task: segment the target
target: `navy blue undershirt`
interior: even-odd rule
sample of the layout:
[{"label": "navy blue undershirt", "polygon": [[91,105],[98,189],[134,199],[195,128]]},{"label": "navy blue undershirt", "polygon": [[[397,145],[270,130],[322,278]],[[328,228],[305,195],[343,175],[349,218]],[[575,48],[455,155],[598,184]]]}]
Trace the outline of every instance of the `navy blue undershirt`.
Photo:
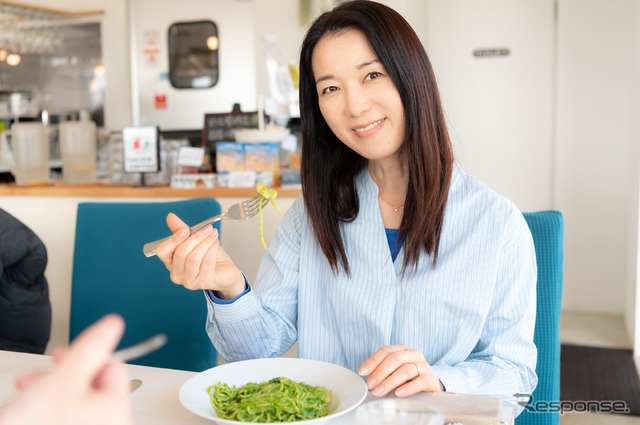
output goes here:
[{"label": "navy blue undershirt", "polygon": [[400,229],[391,229],[385,228],[386,235],[389,246],[391,252],[392,260],[395,261],[400,250],[402,246],[403,241],[399,241],[400,233],[401,233]]}]

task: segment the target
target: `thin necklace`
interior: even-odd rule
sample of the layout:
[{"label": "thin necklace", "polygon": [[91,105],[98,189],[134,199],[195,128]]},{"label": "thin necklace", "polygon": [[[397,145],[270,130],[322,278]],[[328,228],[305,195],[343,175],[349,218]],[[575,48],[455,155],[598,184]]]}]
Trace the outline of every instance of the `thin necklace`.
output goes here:
[{"label": "thin necklace", "polygon": [[378,195],[379,198],[383,201],[389,205],[393,208],[395,212],[399,212],[399,210],[403,208],[404,204],[403,204],[399,206],[395,206],[390,203],[384,199],[381,195]]}]

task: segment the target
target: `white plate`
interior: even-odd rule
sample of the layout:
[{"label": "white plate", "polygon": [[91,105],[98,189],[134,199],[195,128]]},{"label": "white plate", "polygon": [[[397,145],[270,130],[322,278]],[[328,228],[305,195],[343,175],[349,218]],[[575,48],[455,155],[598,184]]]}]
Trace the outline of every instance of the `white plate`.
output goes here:
[{"label": "white plate", "polygon": [[281,142],[289,135],[291,129],[277,128],[260,130],[256,129],[248,129],[234,130],[233,133],[237,142],[252,143],[258,143]]},{"label": "white plate", "polygon": [[179,400],[184,407],[197,415],[220,424],[229,425],[235,425],[246,423],[217,418],[207,391],[208,387],[221,382],[230,385],[242,386],[250,382],[258,383],[279,377],[286,377],[297,382],[302,382],[314,386],[322,386],[332,391],[333,401],[329,404],[330,414],[322,418],[293,422],[317,425],[327,422],[354,409],[366,398],[368,392],[364,379],[357,374],[343,367],[325,362],[313,360],[293,358],[268,358],[242,361],[226,364],[206,370],[191,378],[183,384],[179,392]]}]

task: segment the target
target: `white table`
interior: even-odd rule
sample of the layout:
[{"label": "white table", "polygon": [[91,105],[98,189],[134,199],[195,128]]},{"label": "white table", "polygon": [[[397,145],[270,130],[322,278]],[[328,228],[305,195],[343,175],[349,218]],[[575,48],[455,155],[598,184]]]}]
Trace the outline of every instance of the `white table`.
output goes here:
[{"label": "white table", "polygon": [[[178,391],[184,382],[196,373],[192,372],[132,365],[127,365],[128,372],[131,379],[137,378],[142,380],[142,384],[136,391],[131,394],[131,404],[133,409],[134,421],[136,425],[152,424],[157,425],[212,425],[212,422],[197,416],[185,409],[178,400]],[[20,374],[50,368],[52,364],[52,357],[39,355],[0,351],[0,405],[7,404],[15,394],[14,377]]]},{"label": "white table", "polygon": [[[177,425],[212,425],[213,422],[195,415],[184,408],[178,400],[178,392],[180,388],[188,379],[196,374],[195,372],[131,365],[127,365],[128,372],[131,379],[142,379],[142,385],[130,395],[135,425]],[[14,380],[17,375],[50,368],[53,360],[48,356],[13,352],[0,350],[0,407],[9,402],[16,393],[15,389]],[[330,421],[330,425],[353,425],[357,423],[352,412]],[[513,424],[513,409],[504,407],[502,419],[505,424]],[[370,393],[365,401],[373,400],[377,398]]]}]

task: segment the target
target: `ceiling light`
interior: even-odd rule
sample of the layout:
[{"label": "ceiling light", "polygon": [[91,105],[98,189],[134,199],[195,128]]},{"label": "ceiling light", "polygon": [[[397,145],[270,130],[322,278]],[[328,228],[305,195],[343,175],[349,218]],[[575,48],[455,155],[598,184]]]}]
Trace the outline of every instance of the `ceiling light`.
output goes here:
[{"label": "ceiling light", "polygon": [[207,38],[207,47],[211,50],[217,50],[219,42],[218,43],[218,38],[215,36],[211,36]]},{"label": "ceiling light", "polygon": [[17,66],[21,61],[21,56],[18,54],[10,54],[6,57],[6,61],[8,65],[13,66]]}]

